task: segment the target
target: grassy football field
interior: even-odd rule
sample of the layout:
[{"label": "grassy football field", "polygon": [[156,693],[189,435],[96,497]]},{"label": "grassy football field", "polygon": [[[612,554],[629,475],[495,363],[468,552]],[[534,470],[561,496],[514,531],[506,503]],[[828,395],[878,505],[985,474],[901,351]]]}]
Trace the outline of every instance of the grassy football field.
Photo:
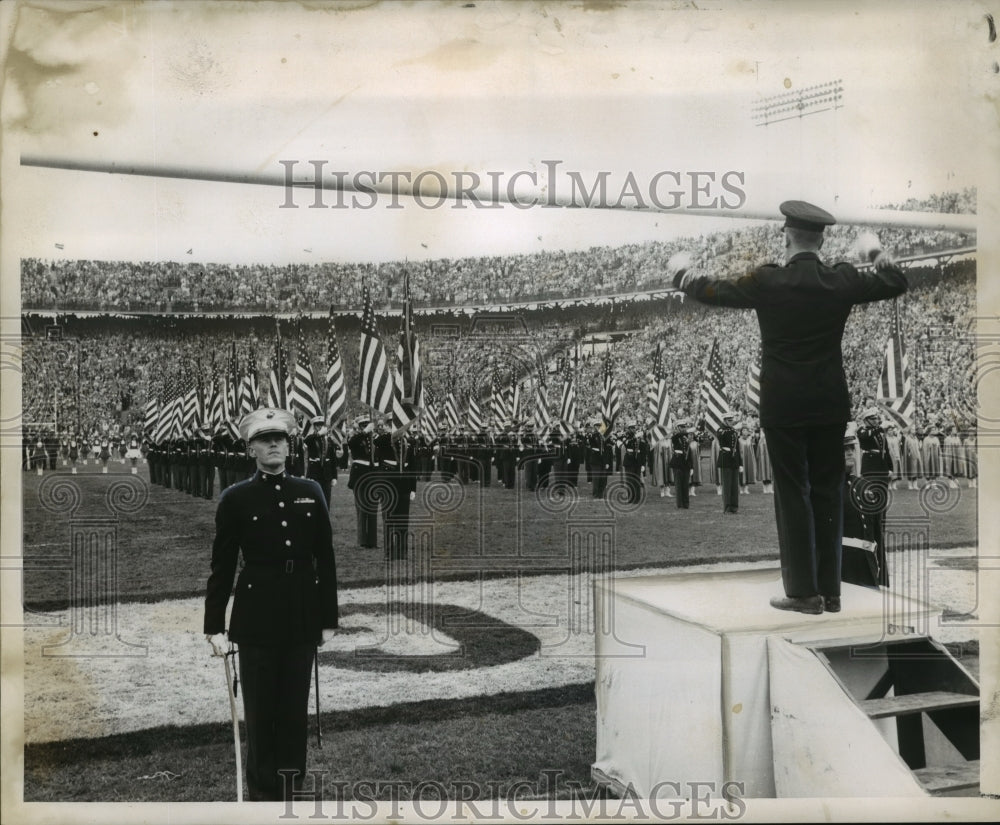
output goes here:
[{"label": "grassy football field", "polygon": [[[450,793],[462,783],[474,783],[477,798],[503,797],[514,789],[524,797],[570,794],[574,783],[588,789],[595,747],[593,683],[575,683],[535,689],[503,690],[490,695],[410,701],[403,695],[390,705],[324,711],[322,747],[310,736],[309,767],[328,770],[326,797],[404,798],[423,782],[440,782]],[[582,472],[578,496],[434,482],[420,485],[410,515],[432,535],[433,548],[424,574],[441,581],[556,573],[568,569],[567,532],[594,521],[613,526],[613,567],[620,570],[777,559],[772,496],[762,494],[758,485],[741,498],[739,515],[725,515],[714,487],[702,487],[686,512],[651,488],[638,508],[593,499]],[[119,463],[103,476],[92,463],[73,475],[23,473],[24,599],[29,609],[63,611],[69,602],[70,572],[45,560],[67,554],[74,523],[100,518],[114,527],[117,544],[117,591],[119,603],[150,603],[202,596],[207,579],[216,499],[196,499],[177,491],[145,485],[146,467],[135,478]],[[35,801],[219,801],[235,799],[232,732],[229,723],[166,724],[109,736],[33,743],[25,747],[25,799]],[[924,530],[932,548],[972,547],[977,544],[976,491],[965,488],[893,492],[890,513],[897,534]],[[342,587],[384,589],[387,572],[382,549],[357,548],[353,497],[342,483],[333,489],[331,505],[339,580]],[[481,647],[523,644],[523,640],[500,633],[478,639]],[[552,770],[560,773],[556,789],[551,787]],[[220,678],[219,702],[226,702]]]}]

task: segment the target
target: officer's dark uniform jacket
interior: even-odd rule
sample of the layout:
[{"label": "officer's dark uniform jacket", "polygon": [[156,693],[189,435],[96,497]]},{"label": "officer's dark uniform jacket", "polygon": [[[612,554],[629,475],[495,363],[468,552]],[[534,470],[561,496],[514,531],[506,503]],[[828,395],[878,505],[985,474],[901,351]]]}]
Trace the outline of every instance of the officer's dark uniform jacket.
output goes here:
[{"label": "officer's dark uniform jacket", "polygon": [[850,419],[850,397],[842,362],[841,339],[852,305],[896,297],[907,290],[907,277],[896,267],[861,272],[847,262],[828,267],[811,251],[795,255],[785,266],[765,265],[734,281],[713,280],[703,276],[694,278],[683,290],[701,303],[756,310],[762,342],[760,421],[762,427],[793,427],[845,423]]},{"label": "officer's dark uniform jacket", "polygon": [[224,632],[225,613],[241,553],[244,563],[236,585],[228,635],[232,642],[265,645],[302,643],[313,644],[321,641],[321,629],[338,627],[337,583],[330,521],[323,494],[316,482],[283,474],[274,476],[258,471],[253,477],[230,486],[221,494],[216,516],[216,532],[206,599],[204,631],[208,635]]}]

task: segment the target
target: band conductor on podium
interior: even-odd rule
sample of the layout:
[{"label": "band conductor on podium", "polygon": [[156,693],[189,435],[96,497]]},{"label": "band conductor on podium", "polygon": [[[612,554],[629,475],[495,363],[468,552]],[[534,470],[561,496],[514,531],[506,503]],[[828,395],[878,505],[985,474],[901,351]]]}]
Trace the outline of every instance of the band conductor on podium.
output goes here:
[{"label": "band conductor on podium", "polygon": [[667,265],[675,286],[700,302],[714,306],[755,309],[761,334],[760,419],[772,465],[776,522],[785,597],[770,599],[775,608],[810,614],[840,611],[841,555],[844,473],[843,435],[852,413],[840,342],[853,305],[897,297],[909,288],[906,277],[872,234],[859,237],[858,246],[872,267],[865,272],[844,261],[828,267],[819,257],[826,227],[837,222],[829,212],[803,201],[786,201],[779,206],[784,222],[785,265],[766,264],[735,280],[717,280],[691,272],[691,257],[679,252]]}]

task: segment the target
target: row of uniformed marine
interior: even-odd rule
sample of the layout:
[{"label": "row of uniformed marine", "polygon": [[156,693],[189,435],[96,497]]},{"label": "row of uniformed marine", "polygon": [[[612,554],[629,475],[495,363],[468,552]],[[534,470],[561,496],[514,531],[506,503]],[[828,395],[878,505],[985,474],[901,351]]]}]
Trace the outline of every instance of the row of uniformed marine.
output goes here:
[{"label": "row of uniformed marine", "polygon": [[[191,437],[150,445],[147,452],[151,482],[195,496],[209,499],[213,498],[216,475],[221,490],[252,475],[255,468],[255,462],[250,456],[245,442],[224,431],[213,436],[205,429],[201,429]],[[338,476],[339,469],[346,466],[346,450],[338,449],[335,441],[327,435],[319,422],[314,422],[314,428],[304,436],[294,436],[287,464],[289,473],[318,481],[329,503],[332,486]]]}]

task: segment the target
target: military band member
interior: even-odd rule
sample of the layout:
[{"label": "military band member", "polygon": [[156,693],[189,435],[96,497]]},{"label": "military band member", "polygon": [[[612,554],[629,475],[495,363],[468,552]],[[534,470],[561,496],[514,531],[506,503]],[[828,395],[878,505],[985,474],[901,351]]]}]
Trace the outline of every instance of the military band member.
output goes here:
[{"label": "military band member", "polygon": [[323,491],[329,508],[332,488],[337,483],[338,473],[336,447],[329,437],[324,418],[320,415],[311,419],[309,433],[303,438],[303,448],[305,468],[305,476],[317,482]]},{"label": "military band member", "polygon": [[555,458],[561,447],[562,437],[558,429],[550,432],[543,432],[538,435],[537,470],[537,475],[535,489],[545,489],[553,482],[552,471]]},{"label": "military band member", "polygon": [[723,512],[729,514],[738,513],[739,490],[739,474],[742,461],[737,432],[733,426],[736,420],[736,414],[728,413],[723,416],[723,422],[717,433],[719,452],[717,463],[722,490],[723,504]]},{"label": "military band member", "polygon": [[377,513],[378,505],[366,480],[378,469],[374,449],[374,425],[368,416],[361,416],[354,421],[355,432],[348,441],[347,447],[350,454],[351,461],[347,486],[354,494],[357,518],[357,539],[359,547],[369,549],[377,547]]},{"label": "military band member", "polygon": [[740,476],[741,484],[741,493],[749,494],[749,484],[756,484],[757,461],[751,431],[747,425],[740,429],[739,442],[739,447],[741,458]]},{"label": "military band member", "polygon": [[386,557],[390,562],[406,559],[408,552],[409,503],[415,498],[416,474],[413,469],[412,456],[407,437],[401,433],[394,437],[386,430],[382,430],[375,437],[375,456],[379,466],[379,477],[391,487],[392,495],[380,496],[383,519],[383,541]]},{"label": "military band member", "polygon": [[198,430],[197,449],[197,459],[199,466],[199,473],[198,478],[199,484],[196,495],[209,500],[213,498],[215,482],[215,457],[213,450],[212,436],[209,427],[204,425]]},{"label": "military band member", "polygon": [[579,485],[579,469],[581,464],[585,459],[585,447],[581,427],[576,427],[568,436],[562,450],[563,462],[563,474],[568,485],[575,488]]},{"label": "military band member", "polygon": [[873,536],[881,555],[881,577],[878,584],[887,585],[888,581],[884,555],[885,551],[884,517],[888,506],[888,491],[891,465],[886,434],[883,427],[879,410],[875,407],[870,407],[862,413],[862,422],[856,429],[856,436],[861,453],[860,476],[866,483],[864,508]]},{"label": "military band member", "polygon": [[877,536],[872,518],[871,508],[866,505],[865,480],[857,473],[860,462],[856,446],[859,428],[855,422],[848,424],[844,435],[845,477],[841,575],[842,582],[877,588],[881,583],[888,584],[885,548]]},{"label": "military band member", "polygon": [[302,786],[306,768],[307,708],[316,646],[331,639],[338,624],[337,581],[330,520],[321,489],[314,481],[292,477],[284,469],[295,420],[286,410],[264,409],[254,411],[241,420],[240,429],[254,456],[257,470],[253,477],[226,489],[220,497],[205,604],[204,631],[216,656],[225,654],[226,611],[241,556],[243,563],[236,585],[227,641],[237,644],[247,733],[247,781],[250,801],[287,800]]},{"label": "military band member", "polygon": [[670,440],[671,458],[668,462],[673,474],[677,507],[681,509],[689,509],[689,498],[691,467],[689,444],[691,437],[687,420],[682,420],[677,422],[674,433]]},{"label": "military band member", "polygon": [[539,438],[535,431],[533,421],[526,421],[520,439],[518,465],[523,467],[525,486],[528,491],[535,491],[538,480],[538,457],[541,451],[539,443]]},{"label": "military band member", "polygon": [[696,497],[698,488],[702,483],[702,466],[701,459],[702,441],[705,435],[704,431],[696,431],[692,433],[689,445],[690,462],[692,467],[691,484],[689,493],[690,497]]},{"label": "military band member", "polygon": [[605,434],[603,422],[599,419],[591,420],[592,430],[587,439],[587,464],[592,481],[592,498],[604,498],[613,460],[613,449]]},{"label": "military band member", "polygon": [[431,441],[418,425],[411,428],[411,445],[414,467],[421,480],[426,482],[431,480],[433,469],[433,462],[434,448]]},{"label": "military band member", "polygon": [[517,436],[512,425],[508,425],[497,437],[495,452],[499,478],[502,486],[506,489],[513,489],[516,485],[516,470]]},{"label": "military band member", "polygon": [[627,502],[632,503],[639,503],[641,496],[642,476],[645,471],[648,449],[648,444],[638,431],[636,422],[629,422],[622,444],[622,463],[627,493]]}]

